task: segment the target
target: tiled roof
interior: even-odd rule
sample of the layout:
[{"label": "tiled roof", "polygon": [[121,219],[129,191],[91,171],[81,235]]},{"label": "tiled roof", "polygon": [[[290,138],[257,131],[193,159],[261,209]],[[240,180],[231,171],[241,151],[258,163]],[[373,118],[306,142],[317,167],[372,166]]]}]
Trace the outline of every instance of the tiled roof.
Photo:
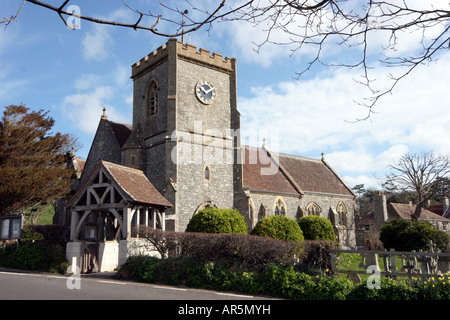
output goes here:
[{"label": "tiled roof", "polygon": [[[389,203],[387,207],[388,213],[388,219],[391,220],[398,218],[411,219],[411,216],[415,213],[416,205],[407,204],[393,203]],[[450,220],[432,212],[432,211],[426,209],[422,209],[419,220],[439,220],[446,221],[450,222]]]},{"label": "tiled roof", "polygon": [[[252,190],[265,191],[279,193],[301,194],[305,192],[335,194],[340,195],[353,196],[353,193],[338,176],[325,161],[284,154],[273,154],[270,160],[264,149],[243,146],[244,159],[243,172],[243,186],[248,187]],[[261,173],[263,169],[267,170],[271,166],[277,166],[279,163],[279,170],[275,170],[272,175],[264,175]],[[254,156],[250,159],[249,155],[251,151]]]},{"label": "tiled roof", "polygon": [[324,160],[307,158],[284,154],[280,154],[279,157],[280,164],[291,176],[303,191],[308,192],[326,193],[352,196],[354,194]]},{"label": "tiled roof", "polygon": [[121,189],[129,196],[131,201],[142,203],[159,205],[171,207],[171,203],[166,200],[157,190],[141,170],[134,169],[129,167],[119,165],[104,161],[100,161],[103,166],[111,176],[120,189]]},{"label": "tiled roof", "polygon": [[248,187],[252,190],[281,193],[298,194],[299,193],[286,178],[281,171],[277,169],[273,175],[266,175],[261,173],[262,170],[269,170],[270,166],[275,164],[269,158],[265,152],[260,149],[249,147],[243,147],[244,164],[243,165],[243,186]]}]

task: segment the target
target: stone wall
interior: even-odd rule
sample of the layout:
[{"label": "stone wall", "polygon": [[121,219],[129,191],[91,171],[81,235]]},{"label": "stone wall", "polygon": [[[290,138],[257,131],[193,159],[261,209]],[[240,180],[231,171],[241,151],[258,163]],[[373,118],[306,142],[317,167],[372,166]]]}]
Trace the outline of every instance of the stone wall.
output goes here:
[{"label": "stone wall", "polygon": [[[321,210],[320,216],[329,219],[336,226],[335,231],[338,235],[342,247],[356,247],[355,232],[355,223],[354,216],[355,212],[354,201],[352,197],[348,197],[336,195],[310,194],[306,194],[301,196],[271,193],[266,192],[250,191],[249,205],[253,206],[253,217],[250,216],[249,209],[243,209],[242,212],[246,218],[250,231],[258,221],[265,217],[275,215],[275,207],[280,199],[285,208],[285,215],[295,220],[307,215],[306,208],[309,204],[313,202],[320,206]],[[344,203],[347,210],[345,225],[341,225],[336,221],[337,207],[340,202]]]}]

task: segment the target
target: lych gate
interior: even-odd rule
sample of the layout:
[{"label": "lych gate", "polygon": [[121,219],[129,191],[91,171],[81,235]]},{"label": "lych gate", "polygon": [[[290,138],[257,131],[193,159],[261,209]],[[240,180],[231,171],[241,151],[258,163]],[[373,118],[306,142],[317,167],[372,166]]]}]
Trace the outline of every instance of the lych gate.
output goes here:
[{"label": "lych gate", "polygon": [[111,271],[124,263],[132,251],[137,240],[132,228],[139,225],[144,225],[165,230],[165,210],[171,205],[155,188],[141,171],[100,160],[83,185],[66,206],[71,208],[71,224],[70,241],[67,245],[67,258],[72,268],[71,272],[80,272]]}]

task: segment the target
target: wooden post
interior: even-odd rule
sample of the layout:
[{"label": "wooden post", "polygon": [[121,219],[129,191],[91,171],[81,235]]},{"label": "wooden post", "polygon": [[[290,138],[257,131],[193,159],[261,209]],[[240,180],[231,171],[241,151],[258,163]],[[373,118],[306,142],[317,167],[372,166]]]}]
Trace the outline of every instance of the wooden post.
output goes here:
[{"label": "wooden post", "polygon": [[336,255],[332,250],[330,254],[331,256],[331,268],[332,274],[335,274],[337,270],[336,269]]},{"label": "wooden post", "polygon": [[[390,268],[392,273],[396,273],[397,269],[396,271],[396,259],[394,254],[393,254],[391,255],[390,256]],[[390,252],[395,252],[395,249],[390,249]],[[391,277],[394,279],[396,279],[396,276],[394,275]]]}]

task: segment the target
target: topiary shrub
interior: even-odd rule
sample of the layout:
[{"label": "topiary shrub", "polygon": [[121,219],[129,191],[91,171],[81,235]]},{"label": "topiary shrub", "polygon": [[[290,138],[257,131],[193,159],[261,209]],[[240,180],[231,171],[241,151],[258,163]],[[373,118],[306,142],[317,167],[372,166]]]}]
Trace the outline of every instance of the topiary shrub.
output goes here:
[{"label": "topiary shrub", "polygon": [[283,216],[270,216],[263,219],[259,221],[251,232],[251,235],[263,236],[286,241],[303,241],[304,237],[301,229],[295,220],[291,218]]},{"label": "topiary shrub", "polygon": [[306,216],[299,219],[298,223],[303,233],[305,240],[313,240],[332,241],[336,241],[335,235],[331,221],[323,217],[310,215],[312,216]]},{"label": "topiary shrub", "polygon": [[186,232],[215,233],[240,234],[247,234],[247,226],[243,216],[237,210],[229,209],[205,208],[193,216],[187,225]]}]

